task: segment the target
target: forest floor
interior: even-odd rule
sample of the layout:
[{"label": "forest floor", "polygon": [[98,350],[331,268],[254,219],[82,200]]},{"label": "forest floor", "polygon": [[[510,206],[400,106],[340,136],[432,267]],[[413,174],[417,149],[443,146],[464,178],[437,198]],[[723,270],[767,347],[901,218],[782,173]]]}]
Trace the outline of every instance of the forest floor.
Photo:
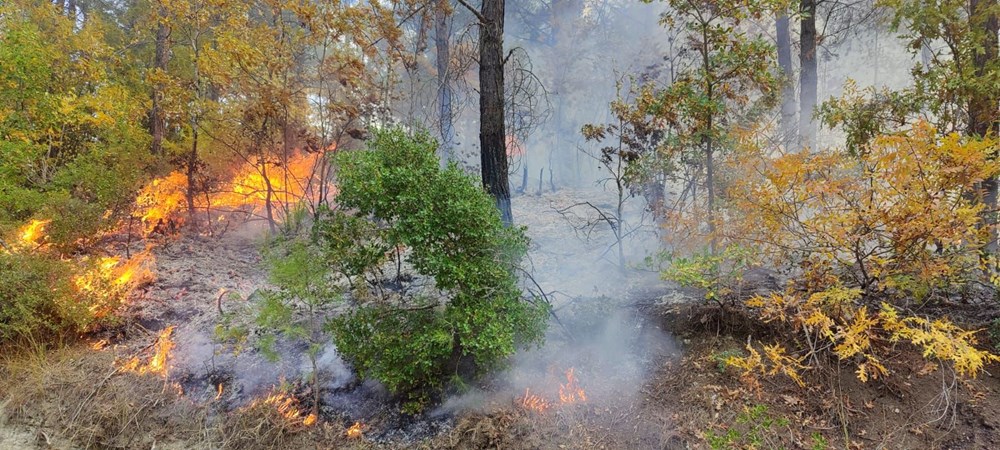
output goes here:
[{"label": "forest floor", "polygon": [[[691,293],[667,286],[653,272],[634,266],[656,242],[649,225],[622,250],[632,257],[628,269],[621,269],[609,230],[589,204],[572,208],[576,198],[592,198],[597,209],[614,209],[616,199],[604,192],[563,191],[514,198],[515,215],[532,237],[530,260],[537,283],[549,294],[557,316],[544,346],[517,355],[509,369],[444,400],[441,406],[420,417],[403,417],[380,387],[356,379],[330,345],[319,359],[326,393],[319,425],[307,426],[301,422],[309,406],[279,392],[307,399],[308,389],[297,382],[308,370],[299,343],[279,342],[280,360],[271,362],[250,346],[237,353],[212,339],[221,313],[253,301],[254,292],[267,286],[256,230],[245,228],[220,237],[186,236],[156,247],[156,280],[137,294],[123,323],[52,351],[30,350],[0,358],[0,449],[142,448],[171,449],[200,448],[677,448],[816,448],[997,448],[1000,444],[1000,368],[992,366],[975,381],[956,381],[946,369],[924,363],[912,349],[898,348],[890,364],[895,376],[861,384],[848,366],[825,360],[823,369],[807,374],[810,384],[803,388],[780,376],[764,381],[761,389],[750,389],[718,363],[726,355],[742,352],[748,336],[763,340],[773,333],[733,312],[723,314]],[[121,370],[122,361],[150,356],[166,328],[173,327],[168,372],[142,374]],[[584,389],[587,398],[559,399],[561,386]],[[639,224],[642,211],[629,205],[625,217]],[[362,438],[346,436],[353,423],[363,423]]]}]

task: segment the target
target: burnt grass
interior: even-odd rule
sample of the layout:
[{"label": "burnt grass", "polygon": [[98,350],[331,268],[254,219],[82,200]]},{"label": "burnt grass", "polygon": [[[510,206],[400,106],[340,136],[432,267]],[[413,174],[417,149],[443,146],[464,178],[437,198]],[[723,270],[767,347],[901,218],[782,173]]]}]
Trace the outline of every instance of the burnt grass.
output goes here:
[{"label": "burnt grass", "polygon": [[[237,360],[215,348],[210,335],[219,318],[216,301],[221,286],[240,294],[220,304],[228,310],[250,300],[253,292],[266,286],[254,240],[234,235],[219,239],[184,237],[164,245],[158,255],[158,281],[136,292],[135,307],[120,323],[48,350],[29,345],[0,351],[0,449],[64,448],[253,449],[321,448],[536,449],[558,448],[657,449],[708,448],[712,436],[731,436],[729,448],[884,448],[1000,448],[1000,382],[996,364],[974,380],[959,381],[953,386],[949,370],[927,365],[917,349],[902,345],[892,347],[886,363],[894,375],[861,384],[849,363],[827,358],[803,376],[809,384],[803,388],[781,376],[762,379],[762,389],[750,389],[718,362],[722,356],[741,353],[749,339],[795,345],[786,331],[755,319],[735,301],[706,305],[703,294],[666,285],[655,277],[616,279],[608,267],[582,263],[600,259],[601,246],[567,248],[566,231],[548,209],[575,196],[518,197],[536,215],[523,215],[534,231],[532,262],[541,274],[539,281],[564,291],[544,347],[512,357],[511,366],[445,395],[436,406],[417,416],[400,413],[398,401],[377,384],[352,375],[349,365],[339,369],[322,390],[319,424],[308,426],[282,416],[272,405],[255,404],[288,368],[284,384],[301,412],[311,411],[314,394],[298,374],[301,361],[289,358],[277,366],[263,363],[252,350]],[[115,372],[115,363],[150,347],[161,329],[174,325],[179,357],[168,376]],[[920,315],[948,314],[957,323],[973,329],[986,328],[998,314],[996,306],[958,299],[920,305]],[[555,402],[566,370],[572,367],[589,397],[586,402],[551,407],[542,413],[525,409],[518,401],[527,388]],[[773,289],[774,278],[765,272],[749,278],[758,290]],[[305,352],[303,343],[279,342],[279,350],[288,356]],[[362,439],[348,438],[345,431],[356,422],[364,423]],[[412,281],[404,278],[383,287],[401,290]],[[98,351],[90,345],[103,339],[108,343]],[[984,331],[979,342],[990,341]]]},{"label": "burnt grass", "polygon": [[[755,431],[764,436],[764,448],[996,448],[1000,443],[1000,381],[993,366],[977,379],[960,382],[951,398],[942,398],[942,380],[951,380],[941,369],[927,369],[917,350],[900,346],[888,361],[894,376],[866,383],[859,382],[850,366],[831,359],[806,375],[809,387],[801,388],[781,377],[764,379],[762,389],[751,391],[717,363],[718,354],[741,351],[749,335],[761,340],[781,334],[748,318],[740,309],[693,303],[660,303],[648,291],[621,309],[640,318],[643,327],[661,329],[673,337],[673,349],[646,349],[642,365],[650,372],[640,386],[601,386],[593,379],[585,379],[585,387],[594,389],[594,400],[538,413],[519,407],[509,381],[499,377],[484,380],[475,387],[492,394],[465,408],[410,416],[399,413],[391,397],[375,384],[359,380],[324,394],[321,425],[306,427],[289,422],[269,408],[239,406],[235,391],[219,402],[196,402],[184,394],[190,380],[178,379],[175,384],[158,377],[110,373],[114,359],[129,355],[131,347],[110,345],[103,351],[92,351],[87,344],[101,337],[133,341],[155,333],[127,324],[60,350],[6,359],[2,365],[5,427],[25,431],[26,439],[9,448],[177,448],[525,448],[708,448],[707,437],[733,432],[744,437]],[[746,410],[762,407],[774,424],[764,427],[746,419]],[[555,335],[550,356],[567,352],[567,346],[587,346]],[[348,439],[343,432],[357,419],[365,423],[364,439]],[[233,374],[217,370],[198,383],[214,384],[230,382]],[[293,388],[303,410],[310,408],[308,387],[299,383]],[[583,365],[580,378],[601,372]],[[635,390],[635,395],[614,396],[616,389]],[[586,322],[565,317],[570,326],[587,326]],[[749,440],[738,440],[733,449],[748,445]]]}]

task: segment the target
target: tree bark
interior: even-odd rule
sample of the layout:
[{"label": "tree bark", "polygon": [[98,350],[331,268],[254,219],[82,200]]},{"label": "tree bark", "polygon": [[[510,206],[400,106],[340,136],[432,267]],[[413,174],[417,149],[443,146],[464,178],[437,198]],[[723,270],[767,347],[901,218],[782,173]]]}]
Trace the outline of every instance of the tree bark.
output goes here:
[{"label": "tree bark", "polygon": [[[982,20],[983,32],[982,51],[975,54],[973,61],[976,79],[983,79],[989,76],[990,67],[996,63],[998,56],[1000,22],[995,12],[997,8],[997,0],[970,0],[970,20]],[[996,137],[1000,128],[1000,111],[998,111],[998,87],[986,87],[986,92],[976,92],[969,100],[969,133],[980,137],[991,136]],[[998,181],[995,177],[982,182],[981,189],[985,206],[984,221],[990,229],[986,251],[995,255],[998,249],[996,224],[997,220],[996,213],[998,194]]]},{"label": "tree bark", "polygon": [[439,117],[440,135],[441,139],[440,150],[442,161],[445,165],[455,159],[453,145],[454,137],[453,118],[452,95],[450,67],[450,40],[451,30],[448,12],[448,0],[439,0],[438,6],[435,12],[435,38],[438,91]]},{"label": "tree bark", "polygon": [[508,163],[505,147],[503,50],[504,12],[504,0],[482,0],[479,45],[480,67],[480,131],[481,169],[483,186],[494,198],[504,224],[509,226],[513,223],[508,176]]},{"label": "tree bark", "polygon": [[[161,85],[155,81],[152,85],[151,98],[152,104],[150,112],[151,154],[162,155],[162,144],[165,132],[165,123],[162,108],[162,96]],[[153,68],[155,72],[161,73],[166,70],[166,66],[169,58],[169,40],[171,29],[165,24],[166,14],[165,8],[160,3],[157,14],[157,27]]]},{"label": "tree bark", "polygon": [[817,103],[817,53],[816,4],[817,0],[801,0],[800,5],[802,17],[800,25],[800,104],[799,119],[800,147],[812,149],[815,145],[816,127],[813,117],[813,112]]},{"label": "tree bark", "polygon": [[780,124],[781,142],[787,151],[795,146],[796,137],[798,133],[796,119],[795,88],[793,82],[792,51],[789,24],[789,16],[783,12],[776,20],[776,29],[777,37],[776,41],[778,62],[782,84],[781,99],[781,113]]}]

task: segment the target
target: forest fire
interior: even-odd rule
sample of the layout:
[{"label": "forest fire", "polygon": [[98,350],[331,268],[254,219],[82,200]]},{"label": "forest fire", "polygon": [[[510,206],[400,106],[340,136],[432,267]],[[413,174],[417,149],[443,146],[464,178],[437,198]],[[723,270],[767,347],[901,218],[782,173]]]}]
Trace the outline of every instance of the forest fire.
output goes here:
[{"label": "forest fire", "polygon": [[352,426],[347,429],[345,433],[347,437],[354,439],[361,438],[363,435],[363,431],[364,425],[360,422],[355,422]]},{"label": "forest fire", "polygon": [[166,374],[170,355],[175,345],[172,339],[172,335],[175,328],[174,326],[169,326],[160,332],[153,346],[153,354],[146,366],[142,364],[138,356],[131,358],[120,367],[121,370],[141,374]]},{"label": "forest fire", "polygon": [[[294,154],[285,162],[270,162],[262,163],[252,160],[243,164],[228,182],[224,182],[217,192],[211,195],[197,195],[193,200],[196,211],[209,211],[215,210],[219,213],[242,212],[252,215],[259,215],[259,209],[267,207],[268,202],[279,212],[274,219],[279,219],[282,212],[293,204],[313,194],[317,188],[314,184],[316,164],[320,161],[321,154]],[[170,232],[173,227],[183,221],[182,213],[187,207],[188,178],[184,171],[178,170],[154,180],[141,190],[136,200],[145,235]]]},{"label": "forest fire", "polygon": [[574,368],[569,368],[566,373],[567,383],[560,385],[559,392],[560,401],[564,404],[571,404],[579,402],[586,402],[587,399],[585,391],[580,387],[574,374],[575,370]]},{"label": "forest fire", "polygon": [[159,226],[169,221],[175,213],[182,210],[186,203],[185,190],[187,186],[187,177],[182,171],[174,171],[166,176],[155,179],[143,188],[136,198],[136,205],[142,211],[141,220],[144,225],[144,235],[149,235]]},{"label": "forest fire", "polygon": [[143,251],[122,262],[121,258],[116,256],[100,258],[98,262],[89,269],[74,277],[73,281],[78,291],[88,297],[89,309],[96,317],[103,317],[112,312],[125,301],[131,291],[137,286],[153,278],[152,268],[155,260],[150,251]]},{"label": "forest fire", "polygon": [[[565,374],[567,380],[565,384],[559,383],[559,405],[566,405],[586,402],[587,398],[585,390],[579,384],[575,374],[575,368],[569,368]],[[517,404],[526,410],[539,413],[544,412],[553,407],[553,402],[537,394],[532,394],[528,387],[523,395],[516,400]]]},{"label": "forest fire", "polygon": [[45,228],[52,220],[44,220],[34,219],[20,230],[20,238],[23,244],[28,245],[37,243],[45,237]]},{"label": "forest fire", "polygon": [[547,400],[536,394],[530,394],[530,388],[526,388],[525,393],[523,397],[518,398],[517,403],[518,405],[527,410],[539,413],[546,411],[551,407],[551,403]]},{"label": "forest fire", "polygon": [[261,405],[274,408],[283,418],[292,423],[298,422],[307,427],[317,423],[318,417],[314,414],[309,414],[303,417],[296,398],[283,392],[275,392],[262,399],[256,400],[248,407],[252,409]]}]

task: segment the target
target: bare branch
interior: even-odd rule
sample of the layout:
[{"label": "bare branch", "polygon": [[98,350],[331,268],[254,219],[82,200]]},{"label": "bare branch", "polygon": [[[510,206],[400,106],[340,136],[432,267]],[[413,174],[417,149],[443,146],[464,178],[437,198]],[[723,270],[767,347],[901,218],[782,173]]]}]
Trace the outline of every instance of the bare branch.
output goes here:
[{"label": "bare branch", "polygon": [[485,25],[488,24],[488,20],[477,10],[470,5],[464,0],[457,0],[459,3],[471,12],[476,16],[481,25]]}]

